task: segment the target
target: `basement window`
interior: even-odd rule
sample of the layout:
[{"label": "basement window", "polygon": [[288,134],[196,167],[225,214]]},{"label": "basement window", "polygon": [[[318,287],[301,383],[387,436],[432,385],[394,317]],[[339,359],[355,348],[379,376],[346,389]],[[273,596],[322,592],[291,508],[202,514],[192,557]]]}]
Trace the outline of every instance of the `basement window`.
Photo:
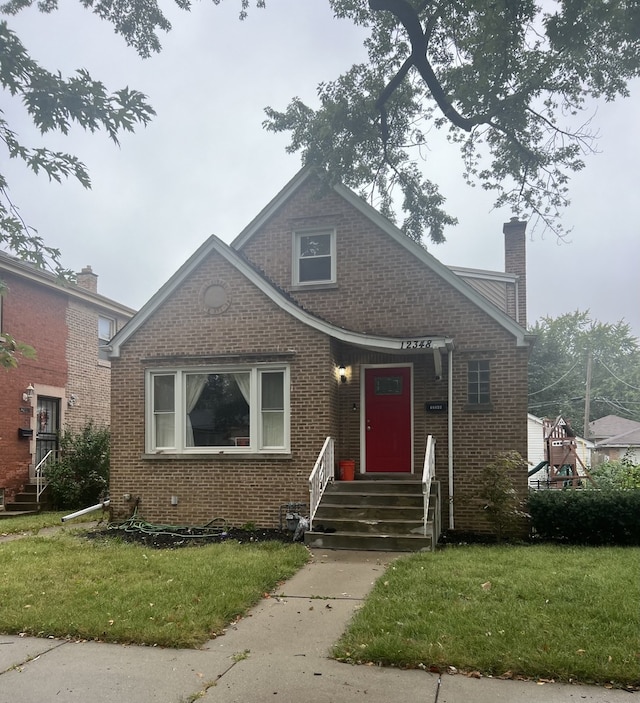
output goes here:
[{"label": "basement window", "polygon": [[147,451],[175,453],[249,453],[289,451],[289,367],[267,365],[232,368],[210,368],[149,371],[147,375]]}]

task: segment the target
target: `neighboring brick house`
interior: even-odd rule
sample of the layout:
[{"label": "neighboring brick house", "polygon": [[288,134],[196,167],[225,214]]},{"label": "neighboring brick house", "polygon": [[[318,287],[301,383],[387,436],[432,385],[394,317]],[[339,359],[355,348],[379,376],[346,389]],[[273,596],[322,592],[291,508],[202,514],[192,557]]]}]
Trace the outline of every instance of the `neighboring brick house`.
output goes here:
[{"label": "neighboring brick house", "polygon": [[89,419],[102,426],[110,423],[110,384],[111,364],[104,349],[100,350],[135,312],[97,293],[97,277],[88,266],[77,277],[77,284],[62,284],[55,276],[0,252],[0,278],[9,290],[0,300],[0,330],[35,349],[36,359],[21,358],[16,368],[0,371],[0,496],[7,505],[34,477],[34,469],[50,449],[57,449],[57,433],[64,428],[79,430]]},{"label": "neighboring brick house", "polygon": [[[112,440],[111,505],[115,518],[129,515],[135,503],[146,520],[197,525],[222,517],[234,524],[277,525],[284,504],[309,501],[309,478],[328,436],[335,448],[334,461],[355,460],[356,479],[422,477],[428,435],[436,439],[435,477],[443,489],[442,524],[465,530],[487,530],[477,491],[484,466],[500,451],[515,450],[527,457],[527,365],[530,340],[526,333],[525,224],[513,221],[504,226],[509,274],[447,268],[347,188],[340,186],[321,192],[311,171],[302,170],[229,246],[213,236],[206,241],[112,341]],[[526,493],[527,480],[525,468],[513,477],[518,491]],[[478,291],[478,286],[489,287],[494,303]]]},{"label": "neighboring brick house", "polygon": [[640,422],[613,415],[609,415],[589,423],[589,435],[595,443],[595,450],[593,454],[593,466],[609,461],[617,461],[625,459],[632,463],[640,463]]}]

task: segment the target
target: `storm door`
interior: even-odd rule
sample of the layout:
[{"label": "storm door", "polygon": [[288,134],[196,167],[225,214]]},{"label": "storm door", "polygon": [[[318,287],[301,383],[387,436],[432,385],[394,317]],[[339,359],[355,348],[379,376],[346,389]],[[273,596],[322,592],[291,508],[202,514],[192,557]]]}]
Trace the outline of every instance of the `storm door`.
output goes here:
[{"label": "storm door", "polygon": [[35,462],[37,466],[50,450],[57,450],[59,446],[60,414],[60,398],[55,398],[38,396],[36,419],[36,453]]}]

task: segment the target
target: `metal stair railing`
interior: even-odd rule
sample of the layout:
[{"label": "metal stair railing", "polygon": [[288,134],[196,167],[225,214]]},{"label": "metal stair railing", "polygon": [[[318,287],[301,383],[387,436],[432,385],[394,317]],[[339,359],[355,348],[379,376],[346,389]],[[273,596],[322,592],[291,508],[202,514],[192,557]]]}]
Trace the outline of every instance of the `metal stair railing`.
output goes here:
[{"label": "metal stair railing", "polygon": [[428,533],[427,522],[428,524],[428,513],[431,490],[431,484],[435,477],[435,448],[436,442],[434,436],[428,435],[423,466],[422,481],[423,505],[424,510],[423,523],[423,533],[426,537]]},{"label": "metal stair railing", "polygon": [[58,460],[59,450],[49,450],[40,462],[36,465],[34,472],[36,480],[36,487],[37,497],[36,501],[40,503],[40,497],[46,488],[48,484],[46,477],[46,470],[50,464]]},{"label": "metal stair railing", "polygon": [[319,454],[309,479],[310,506],[309,529],[311,531],[313,527],[313,520],[318,507],[327,484],[334,479],[334,439],[331,437],[327,437]]}]

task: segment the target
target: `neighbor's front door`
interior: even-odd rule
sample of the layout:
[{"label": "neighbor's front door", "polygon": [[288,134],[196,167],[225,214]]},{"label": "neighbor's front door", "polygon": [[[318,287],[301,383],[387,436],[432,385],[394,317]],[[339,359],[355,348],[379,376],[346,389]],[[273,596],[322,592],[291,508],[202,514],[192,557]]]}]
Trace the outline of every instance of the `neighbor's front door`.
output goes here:
[{"label": "neighbor's front door", "polygon": [[365,409],[364,420],[365,468],[366,472],[411,472],[412,467],[411,396],[411,385],[412,379],[411,366],[399,367],[374,367],[365,369]]},{"label": "neighbor's front door", "polygon": [[60,426],[60,398],[55,398],[38,396],[37,405],[37,413],[36,418],[37,422],[36,435],[36,453],[35,462],[36,466],[42,461],[50,450],[56,450],[60,447],[58,441]]}]

